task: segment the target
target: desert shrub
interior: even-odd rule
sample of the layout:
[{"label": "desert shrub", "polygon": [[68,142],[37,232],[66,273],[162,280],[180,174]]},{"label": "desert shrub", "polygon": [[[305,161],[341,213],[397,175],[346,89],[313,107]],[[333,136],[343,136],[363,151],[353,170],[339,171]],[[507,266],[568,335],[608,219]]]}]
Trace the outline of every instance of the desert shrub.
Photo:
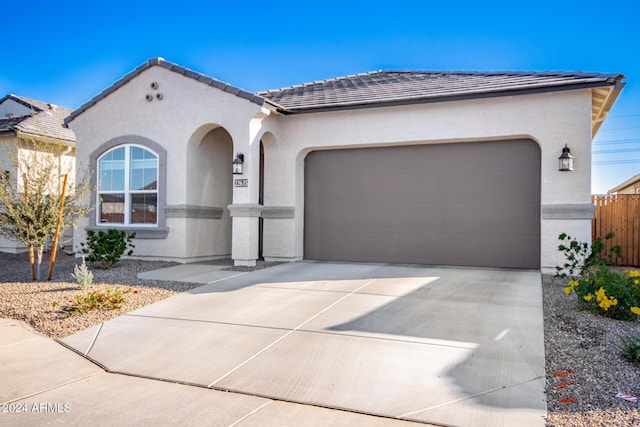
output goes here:
[{"label": "desert shrub", "polygon": [[582,278],[571,280],[563,291],[567,294],[575,293],[581,306],[590,311],[604,316],[622,320],[630,320],[637,319],[640,312],[640,275],[639,271],[617,272],[612,270],[603,265],[591,267]]},{"label": "desert shrub", "polygon": [[626,360],[630,362],[636,363],[640,363],[640,336],[626,335],[620,337],[621,345],[621,349],[622,357]]},{"label": "desert shrub", "polygon": [[[582,307],[592,312],[615,319],[626,320],[637,319],[640,314],[640,275],[637,271],[621,272],[615,271],[607,267],[606,263],[610,263],[614,254],[621,257],[620,246],[613,246],[607,255],[602,255],[606,243],[598,238],[591,244],[580,242],[563,233],[558,237],[562,242],[557,249],[565,254],[565,263],[561,266],[556,267],[556,277],[565,278],[571,278],[564,290],[567,295],[575,293]],[[614,237],[611,233],[604,237],[608,240]]]},{"label": "desert shrub", "polygon": [[558,238],[561,242],[557,249],[564,253],[565,261],[563,265],[555,267],[556,271],[555,276],[559,278],[573,278],[584,275],[589,268],[600,265],[613,264],[613,254],[622,257],[620,246],[616,245],[611,248],[607,254],[603,254],[606,244],[605,242],[613,238],[614,234],[610,233],[605,236],[605,241],[598,237],[590,244],[586,242],[581,242],[565,233],[561,233]]},{"label": "desert shrub", "polygon": [[72,273],[72,277],[76,280],[79,286],[82,291],[87,291],[91,286],[93,282],[93,273],[89,269],[86,264],[84,257],[83,256],[83,261],[80,266],[76,265],[74,268],[74,272]]},{"label": "desert shrub", "polygon": [[118,262],[123,255],[131,256],[133,252],[134,246],[131,239],[135,238],[135,233],[128,233],[110,228],[108,231],[100,231],[96,233],[93,231],[87,231],[87,239],[86,244],[81,242],[81,252],[87,255],[87,260],[98,264],[103,269],[108,269],[112,268],[114,264]]},{"label": "desert shrub", "polygon": [[70,312],[80,313],[84,313],[88,311],[99,309],[107,309],[112,310],[121,308],[121,304],[125,302],[125,295],[132,292],[137,293],[130,288],[124,290],[119,287],[114,287],[113,289],[109,288],[104,291],[92,291],[87,293],[79,294],[73,299],[70,300],[71,305],[69,309]]}]

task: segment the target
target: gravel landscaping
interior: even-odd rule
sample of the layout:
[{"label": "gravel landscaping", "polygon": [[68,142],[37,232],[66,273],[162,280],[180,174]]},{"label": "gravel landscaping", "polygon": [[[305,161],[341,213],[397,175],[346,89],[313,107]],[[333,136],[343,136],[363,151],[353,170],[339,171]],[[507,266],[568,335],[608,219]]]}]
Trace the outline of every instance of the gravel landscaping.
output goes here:
[{"label": "gravel landscaping", "polygon": [[[24,321],[43,334],[56,339],[67,336],[79,331],[179,293],[201,285],[194,283],[159,281],[137,279],[137,273],[176,265],[176,263],[125,259],[120,261],[109,271],[91,267],[94,277],[94,284],[92,290],[101,291],[112,290],[117,287],[125,291],[131,289],[126,295],[120,310],[94,310],[83,313],[69,313],[70,300],[82,293],[71,275],[76,264],[80,264],[81,260],[59,252],[55,263],[51,281],[32,282],[27,254],[0,254],[0,317],[17,319]],[[41,277],[47,278],[49,263],[48,254],[45,254],[41,269]]]},{"label": "gravel landscaping", "polygon": [[[620,355],[619,336],[625,334],[640,336],[640,322],[626,322],[609,319],[577,310],[576,295],[566,296],[563,291],[563,283],[546,279],[543,288],[544,322],[546,360],[546,387],[548,411],[547,426],[640,426],[640,407],[638,402],[630,402],[615,396],[619,393],[640,397],[640,364],[627,363]],[[0,317],[23,320],[40,332],[52,338],[60,338],[184,291],[194,288],[199,284],[136,279],[137,273],[175,265],[167,262],[122,260],[111,270],[92,269],[94,276],[94,290],[104,290],[116,287],[130,291],[125,296],[126,300],[120,310],[95,310],[80,314],[68,312],[69,302],[81,293],[71,274],[78,260],[62,253],[57,256],[52,282],[32,282],[26,254],[14,255],[0,253]],[[47,255],[40,270],[45,278],[48,268]]]},{"label": "gravel landscaping", "polygon": [[620,321],[577,310],[576,294],[568,296],[564,293],[564,282],[546,280],[543,289],[546,378],[546,386],[548,413],[547,426],[640,426],[640,405],[617,397],[618,392],[640,398],[640,364],[633,364],[624,360],[620,355],[620,336],[626,334],[640,335],[640,322]]}]

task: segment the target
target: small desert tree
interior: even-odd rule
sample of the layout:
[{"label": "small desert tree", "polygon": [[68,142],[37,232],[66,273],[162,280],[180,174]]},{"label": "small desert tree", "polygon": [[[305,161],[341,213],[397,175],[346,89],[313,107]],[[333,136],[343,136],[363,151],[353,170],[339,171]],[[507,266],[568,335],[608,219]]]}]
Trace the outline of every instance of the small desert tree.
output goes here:
[{"label": "small desert tree", "polygon": [[[17,146],[7,148],[10,165],[10,175],[0,178],[0,236],[26,244],[29,248],[32,276],[33,280],[40,280],[40,267],[45,244],[52,239],[56,231],[62,197],[62,184],[64,175],[72,175],[72,166],[68,162],[64,162],[62,156],[68,148],[46,138],[32,138],[19,134]],[[90,210],[89,206],[81,203],[90,189],[87,180],[73,184],[67,190],[62,211],[60,231],[71,228],[76,220],[86,215]],[[37,269],[34,265],[34,248],[37,253]],[[5,170],[4,166],[0,164],[0,170]]]}]

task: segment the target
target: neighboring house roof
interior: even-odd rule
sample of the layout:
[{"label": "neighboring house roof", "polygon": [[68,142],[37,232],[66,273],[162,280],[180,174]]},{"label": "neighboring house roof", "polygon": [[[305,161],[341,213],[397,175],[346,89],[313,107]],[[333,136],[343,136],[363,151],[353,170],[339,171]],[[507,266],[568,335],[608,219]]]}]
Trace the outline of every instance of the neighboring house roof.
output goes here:
[{"label": "neighboring house roof", "polygon": [[640,174],[638,174],[634,176],[615,187],[608,191],[607,193],[610,194],[616,193],[624,189],[625,188],[637,183],[640,182]]},{"label": "neighboring house roof", "polygon": [[501,96],[588,88],[593,89],[592,108],[593,133],[594,135],[625,83],[623,74],[611,74],[572,72],[440,72],[418,71],[380,71],[353,75],[274,90],[259,92],[254,94],[215,79],[166,61],[162,57],[149,60],[119,80],[76,110],[65,121],[65,125],[135,77],[151,67],[158,66],[243,98],[259,105],[269,104],[284,114],[384,106]]},{"label": "neighboring house roof", "polygon": [[19,123],[28,116],[18,116],[16,117],[4,118],[0,118],[0,134],[14,134],[13,126],[17,125]]},{"label": "neighboring house roof", "polygon": [[71,145],[75,144],[75,135],[73,131],[64,126],[64,119],[70,115],[73,110],[70,109],[15,95],[10,94],[0,99],[0,104],[7,100],[12,100],[32,110],[31,114],[4,118],[0,118],[0,133],[13,133],[20,132],[37,137],[44,137],[53,139]]}]

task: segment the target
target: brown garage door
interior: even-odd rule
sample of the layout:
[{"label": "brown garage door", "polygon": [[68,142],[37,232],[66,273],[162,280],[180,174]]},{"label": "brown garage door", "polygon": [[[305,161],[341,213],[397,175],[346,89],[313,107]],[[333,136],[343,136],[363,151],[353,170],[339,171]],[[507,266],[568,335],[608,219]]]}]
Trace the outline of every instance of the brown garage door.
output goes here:
[{"label": "brown garage door", "polygon": [[523,268],[538,268],[540,264],[540,149],[534,141],[518,140],[320,151],[310,152],[305,161],[305,258],[309,259]]}]

